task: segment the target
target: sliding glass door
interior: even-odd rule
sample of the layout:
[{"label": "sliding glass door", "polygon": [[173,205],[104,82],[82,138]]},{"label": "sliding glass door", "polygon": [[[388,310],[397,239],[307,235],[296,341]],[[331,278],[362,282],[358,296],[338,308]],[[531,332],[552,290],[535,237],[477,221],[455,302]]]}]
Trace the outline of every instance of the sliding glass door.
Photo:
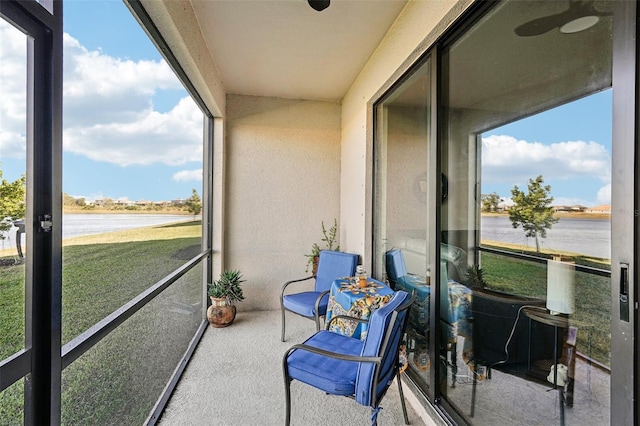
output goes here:
[{"label": "sliding glass door", "polygon": [[[374,249],[377,273],[418,292],[423,310],[414,309],[408,335],[409,375],[428,398],[439,402],[456,421],[472,424],[632,424],[634,409],[635,251],[637,211],[636,180],[636,50],[634,2],[506,1],[480,5],[432,51],[428,61],[410,71],[376,106]],[[391,253],[401,253],[406,277],[399,277]],[[424,104],[405,102],[421,98]]]},{"label": "sliding glass door", "polygon": [[[416,283],[426,290],[426,281],[431,272],[428,268],[427,258],[432,249],[429,243],[429,210],[429,188],[431,176],[429,172],[429,148],[434,147],[431,122],[431,109],[432,60],[426,59],[400,86],[386,97],[376,108],[375,197],[376,202],[374,224],[376,237],[374,247],[375,256],[374,275],[386,277],[393,287],[411,290]],[[432,363],[429,351],[429,295],[423,291],[411,311],[409,328],[409,369],[414,378],[425,389],[429,388]],[[387,252],[391,263],[393,253],[402,258],[396,269],[388,270],[386,256]]]}]

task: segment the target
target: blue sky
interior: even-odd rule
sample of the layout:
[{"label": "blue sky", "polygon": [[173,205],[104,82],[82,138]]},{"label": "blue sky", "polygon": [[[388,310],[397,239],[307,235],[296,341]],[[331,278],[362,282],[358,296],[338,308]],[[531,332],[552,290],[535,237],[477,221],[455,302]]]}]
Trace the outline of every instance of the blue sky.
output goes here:
[{"label": "blue sky", "polygon": [[[135,19],[120,0],[96,1],[75,0],[64,3],[64,120],[63,191],[75,197],[160,201],[188,197],[194,187],[201,193],[202,175],[202,113],[189,97]],[[482,194],[495,192],[507,199],[514,184],[525,190],[529,179],[541,174],[551,187],[556,204],[579,204],[590,206],[610,203],[611,143],[611,94],[609,90],[482,134]],[[0,161],[5,179],[16,180],[25,171],[24,98],[24,36],[4,23],[0,22],[0,112]]]},{"label": "blue sky", "polygon": [[[65,1],[64,3],[63,165],[63,192],[90,200],[102,198],[161,201],[189,197],[193,187],[201,194],[202,178],[202,113],[188,95],[125,5],[119,0],[97,1]],[[5,99],[17,99],[0,107],[0,160],[5,180],[15,180],[25,170],[24,105],[24,83],[19,84],[20,79],[24,80],[24,36],[5,24],[0,29],[0,61],[2,67],[0,95]],[[18,65],[16,73],[12,74],[12,62]],[[8,85],[11,80],[18,80],[18,84]]]},{"label": "blue sky", "polygon": [[502,198],[510,198],[512,189],[515,185],[526,192],[529,179],[542,174],[545,184],[550,185],[555,205],[570,205],[579,204],[587,206],[610,204],[612,123],[612,90],[607,90],[484,133],[482,153],[482,194],[497,192]]}]

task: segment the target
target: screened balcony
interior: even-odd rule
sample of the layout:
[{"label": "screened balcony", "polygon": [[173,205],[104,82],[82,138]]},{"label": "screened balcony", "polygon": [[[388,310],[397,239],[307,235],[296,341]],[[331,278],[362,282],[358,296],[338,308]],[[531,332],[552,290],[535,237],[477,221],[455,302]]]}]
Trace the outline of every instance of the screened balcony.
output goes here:
[{"label": "screened balcony", "polygon": [[[88,2],[0,1],[3,26],[19,36],[11,51],[23,65],[16,83],[18,95],[0,109],[3,128],[19,129],[14,144],[0,144],[3,178],[17,181],[25,170],[25,230],[21,256],[14,247],[0,245],[0,325],[5,341],[0,348],[0,423],[17,424],[281,424],[285,413],[280,360],[285,350],[313,332],[313,325],[292,315],[288,342],[279,341],[279,292],[283,281],[306,276],[307,257],[313,243],[322,243],[322,226],[337,222],[340,250],[359,254],[361,263],[379,280],[387,279],[384,253],[396,246],[414,254],[415,274],[440,284],[441,243],[463,246],[471,265],[489,265],[480,243],[480,208],[474,194],[482,193],[481,138],[489,128],[529,116],[611,87],[612,71],[626,68],[636,46],[620,28],[635,28],[635,3],[598,1],[599,25],[570,39],[552,32],[539,38],[518,38],[513,29],[524,20],[565,11],[570,2],[404,1],[333,1],[327,10],[317,13],[305,1],[133,1],[104,4],[105,9],[91,8]],[[468,336],[445,342],[438,325],[440,304],[430,301],[430,337],[412,349],[406,380],[411,424],[516,424],[606,424],[634,411],[628,408],[636,380],[627,368],[636,358],[627,340],[633,320],[616,322],[624,314],[616,294],[598,291],[595,308],[604,324],[581,321],[578,337],[574,407],[561,409],[546,377],[536,382],[494,367],[491,379],[471,365],[464,351]],[[155,225],[148,217],[141,233],[103,228],[100,236],[66,236],[67,220],[89,205],[72,196],[89,194],[72,188],[78,182],[97,187],[116,182],[120,194],[144,186],[136,202],[99,193],[90,205],[145,217],[145,209],[180,210],[181,219]],[[368,424],[368,410],[346,399],[331,398],[301,386],[293,388],[293,424]],[[206,285],[226,269],[240,269],[247,281],[236,325],[215,330],[206,323]],[[109,45],[132,46],[143,41],[158,55],[132,74],[144,75],[144,84],[132,81],[123,70],[136,61],[127,56],[108,58]],[[626,216],[613,224],[619,231],[608,263],[634,265],[635,254],[616,255],[634,227]],[[636,211],[630,175],[613,175],[620,211]],[[395,384],[382,402],[381,424],[402,424]],[[192,179],[187,190],[156,204],[147,194],[172,186],[181,179]],[[77,23],[104,37],[91,45],[73,37],[73,17]],[[569,39],[574,55],[556,55],[553,67],[538,57]],[[610,267],[600,289],[622,281],[621,268]],[[191,187],[201,197],[201,211],[185,213]],[[636,158],[626,142],[618,144],[617,163]],[[117,28],[98,11],[115,8],[124,25]],[[631,80],[618,79],[617,93],[635,93]],[[136,92],[136,101],[118,103],[104,94],[116,89],[120,100]],[[621,105],[606,110],[634,111],[633,96]],[[77,166],[77,157],[92,158],[92,166]],[[169,167],[165,170],[145,163],[148,158]],[[630,174],[635,163],[616,168]],[[101,60],[99,67],[87,68],[93,58]],[[175,101],[172,108],[158,106],[168,99]],[[102,168],[107,159],[117,158],[110,168]],[[10,169],[14,158],[22,168]]]}]

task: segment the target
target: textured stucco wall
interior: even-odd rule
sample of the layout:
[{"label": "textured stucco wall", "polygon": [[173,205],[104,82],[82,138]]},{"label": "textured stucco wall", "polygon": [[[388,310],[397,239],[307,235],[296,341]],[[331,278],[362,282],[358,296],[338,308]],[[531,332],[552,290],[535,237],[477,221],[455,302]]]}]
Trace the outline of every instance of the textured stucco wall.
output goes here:
[{"label": "textured stucco wall", "polygon": [[231,95],[227,99],[226,143],[225,268],[240,269],[247,281],[243,288],[247,299],[238,306],[238,310],[263,310],[279,308],[279,296],[282,284],[287,280],[305,277],[306,260],[304,256],[314,242],[320,242],[321,222],[331,225],[334,218],[339,218],[340,204],[340,107],[339,103]]}]

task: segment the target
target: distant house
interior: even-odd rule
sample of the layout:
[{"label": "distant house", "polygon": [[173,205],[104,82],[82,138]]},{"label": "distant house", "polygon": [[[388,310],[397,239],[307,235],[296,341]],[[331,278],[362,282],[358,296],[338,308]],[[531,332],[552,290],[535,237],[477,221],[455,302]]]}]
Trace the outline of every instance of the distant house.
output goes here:
[{"label": "distant house", "polygon": [[575,213],[581,213],[586,211],[587,207],[586,206],[578,205],[573,205],[569,206],[565,205],[560,205],[556,206],[553,206],[554,212]]},{"label": "distant house", "polygon": [[600,206],[595,206],[587,209],[585,213],[598,214],[611,214],[611,205],[598,205]]}]

